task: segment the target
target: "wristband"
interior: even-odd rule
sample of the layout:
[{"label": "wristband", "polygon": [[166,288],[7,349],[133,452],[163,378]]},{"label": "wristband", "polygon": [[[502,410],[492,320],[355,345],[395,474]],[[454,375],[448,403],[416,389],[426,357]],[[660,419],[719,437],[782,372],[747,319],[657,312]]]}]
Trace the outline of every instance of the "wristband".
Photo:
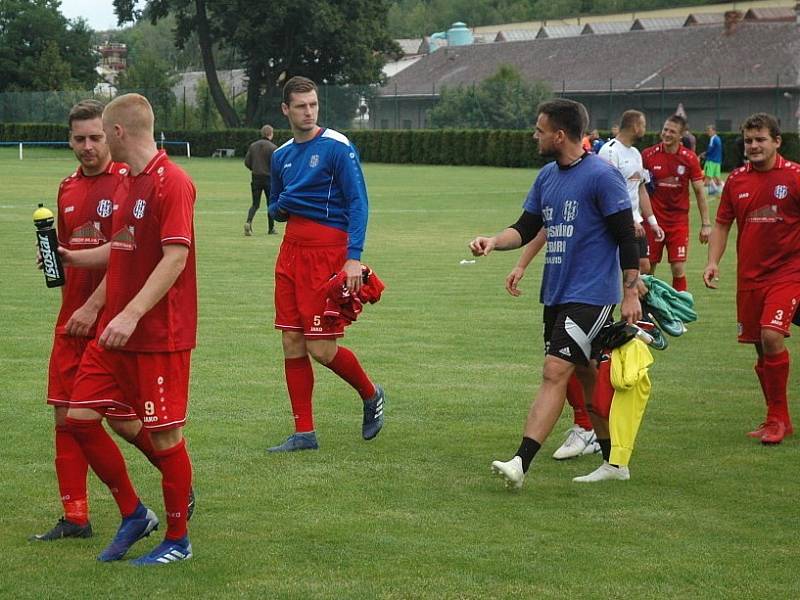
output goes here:
[{"label": "wristband", "polygon": [[659,226],[658,225],[657,219],[655,215],[651,215],[647,217],[647,221],[650,226],[653,227]]}]

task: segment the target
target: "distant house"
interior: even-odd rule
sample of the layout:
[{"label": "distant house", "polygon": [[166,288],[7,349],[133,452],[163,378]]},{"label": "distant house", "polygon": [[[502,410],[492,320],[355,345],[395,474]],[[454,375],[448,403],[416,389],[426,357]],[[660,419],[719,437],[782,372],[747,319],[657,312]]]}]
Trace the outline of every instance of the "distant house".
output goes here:
[{"label": "distant house", "polygon": [[428,114],[444,86],[474,85],[495,74],[502,65],[512,65],[529,81],[545,81],[556,94],[584,102],[590,111],[592,127],[608,128],[626,108],[635,108],[644,111],[651,125],[665,119],[681,101],[692,125],[698,129],[713,121],[719,130],[732,130],[746,116],[757,111],[774,112],[787,130],[796,130],[800,95],[800,24],[796,21],[746,21],[741,12],[728,14],[727,23],[700,24],[704,17],[696,16],[690,24],[685,16],[679,20],[689,26],[649,29],[654,24],[644,18],[639,21],[643,29],[617,33],[579,35],[445,48],[426,56],[388,81],[371,108],[371,126],[377,128],[420,128],[428,126]]}]

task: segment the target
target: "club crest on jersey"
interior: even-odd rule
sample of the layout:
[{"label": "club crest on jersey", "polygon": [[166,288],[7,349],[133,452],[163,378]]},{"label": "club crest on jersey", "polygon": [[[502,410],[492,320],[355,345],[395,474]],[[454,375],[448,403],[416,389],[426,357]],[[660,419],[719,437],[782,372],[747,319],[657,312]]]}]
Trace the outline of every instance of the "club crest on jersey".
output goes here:
[{"label": "club crest on jersey", "polygon": [[143,218],[146,206],[146,201],[140,198],[136,202],[133,208],[133,216],[138,219]]},{"label": "club crest on jersey", "polygon": [[316,167],[319,163],[319,155],[317,154],[313,154],[310,158],[309,163],[309,167],[312,168]]},{"label": "club crest on jersey", "polygon": [[97,209],[97,213],[101,218],[105,218],[111,215],[113,210],[113,202],[109,199],[102,199],[98,202]]},{"label": "club crest on jersey", "polygon": [[774,197],[778,199],[785,199],[788,195],[788,187],[784,185],[777,185],[774,189]]},{"label": "club crest on jersey", "polygon": [[677,171],[678,175],[682,175],[685,174],[686,170],[685,166],[684,165],[680,165],[677,167]]},{"label": "club crest on jersey", "polygon": [[573,200],[569,200],[564,203],[563,212],[563,218],[565,222],[569,222],[574,220],[577,214],[578,208],[578,202]]}]

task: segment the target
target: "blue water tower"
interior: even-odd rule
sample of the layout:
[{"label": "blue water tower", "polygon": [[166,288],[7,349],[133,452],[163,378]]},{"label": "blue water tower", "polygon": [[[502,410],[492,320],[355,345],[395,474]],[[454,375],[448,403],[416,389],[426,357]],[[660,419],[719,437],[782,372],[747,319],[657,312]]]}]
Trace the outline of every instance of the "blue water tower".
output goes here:
[{"label": "blue water tower", "polygon": [[473,44],[473,37],[472,33],[465,23],[461,22],[456,22],[447,30],[447,36],[448,46],[463,46]]}]

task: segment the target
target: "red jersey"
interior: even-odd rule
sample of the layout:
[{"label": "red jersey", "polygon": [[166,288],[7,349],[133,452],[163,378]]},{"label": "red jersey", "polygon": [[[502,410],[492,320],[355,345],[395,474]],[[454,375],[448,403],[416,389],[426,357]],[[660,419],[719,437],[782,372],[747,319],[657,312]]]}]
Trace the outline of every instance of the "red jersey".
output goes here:
[{"label": "red jersey", "polygon": [[128,193],[114,209],[110,256],[107,271],[107,304],[100,327],[105,327],[112,318],[121,312],[139,292],[163,256],[162,246],[172,244],[186,245],[189,249],[185,268],[165,295],[140,319],[134,332],[121,350],[135,352],[171,352],[192,349],[196,344],[197,308],[193,212],[196,195],[195,187],[187,174],[168,159],[164,151],[159,151],[138,176],[128,175],[129,183]]},{"label": "red jersey", "polygon": [[[104,173],[87,177],[80,168],[61,182],[58,193],[58,217],[57,230],[60,245],[71,250],[92,248],[107,243],[111,236],[113,206],[125,195],[128,167],[123,163],[110,162]],[[66,282],[62,292],[62,305],[56,322],[55,335],[66,335],[66,323],[74,312],[84,304],[97,287],[106,273],[102,270],[93,270],[65,267]],[[88,334],[93,337],[95,333],[94,326]]]},{"label": "red jersey", "polygon": [[670,153],[665,150],[663,142],[645,149],[642,153],[643,165],[650,173],[654,191],[651,195],[651,203],[655,214],[661,225],[674,225],[688,223],[689,201],[689,181],[701,181],[705,178],[696,154],[687,148],[681,145],[676,153]]},{"label": "red jersey", "polygon": [[737,251],[738,290],[749,290],[780,283],[800,281],[800,166],[778,155],[774,168],[766,172],[755,171],[750,163],[733,171],[725,183],[716,217],[716,222],[728,226],[735,220],[738,228]]}]

